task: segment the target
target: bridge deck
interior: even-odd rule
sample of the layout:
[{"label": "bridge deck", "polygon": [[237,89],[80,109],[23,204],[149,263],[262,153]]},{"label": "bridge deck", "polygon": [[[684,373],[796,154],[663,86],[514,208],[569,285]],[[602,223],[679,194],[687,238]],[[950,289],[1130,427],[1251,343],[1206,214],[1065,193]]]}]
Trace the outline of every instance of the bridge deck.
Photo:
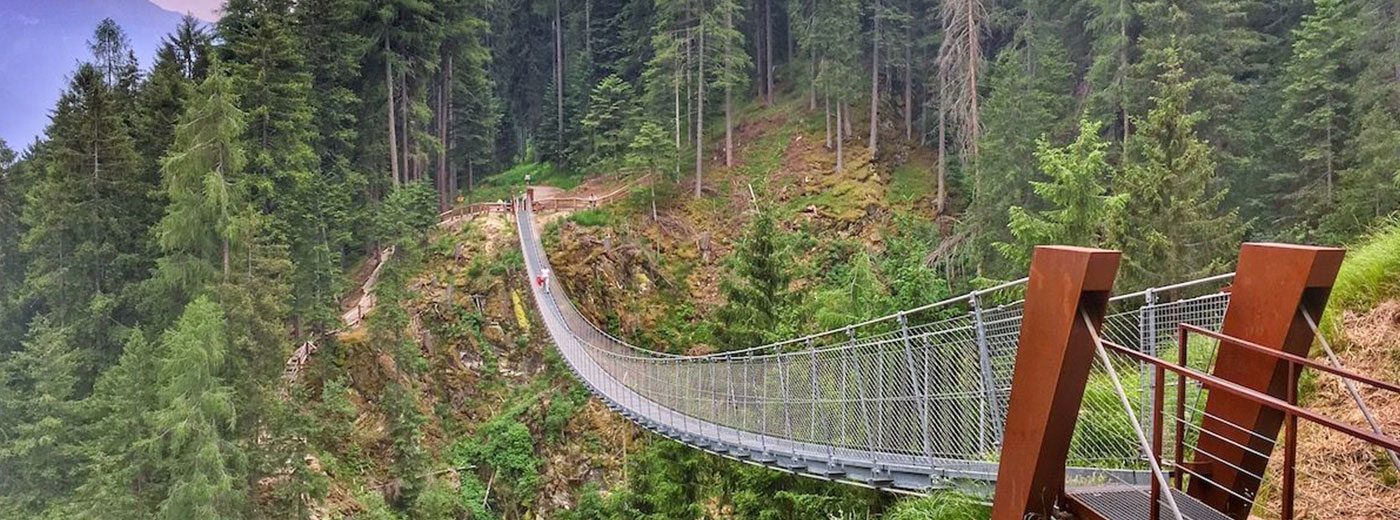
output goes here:
[{"label": "bridge deck", "polygon": [[[948,367],[930,371],[926,361],[949,353],[929,348],[922,371],[909,376],[883,372],[892,360],[903,360],[910,345],[906,338],[903,351],[893,350],[899,336],[873,336],[862,340],[896,354],[882,358],[834,357],[834,373],[823,373],[820,387],[816,367],[806,374],[791,367],[817,366],[816,357],[802,352],[775,351],[750,358],[720,359],[672,358],[635,349],[588,324],[574,309],[556,280],[543,287],[531,282],[531,291],[547,330],[570,369],[604,403],[638,425],[689,446],[729,458],[782,471],[877,488],[916,493],[952,487],[987,495],[997,473],[996,443],[988,451],[931,451],[927,440],[960,430],[985,433],[992,442],[999,442],[1000,424],[998,417],[939,416],[924,412],[928,424],[919,427],[917,418],[889,420],[888,425],[905,433],[901,444],[875,442],[891,436],[879,433],[884,424],[868,422],[882,412],[917,414],[917,403],[949,398],[931,388],[895,388],[915,376],[929,386]],[[1071,467],[1065,473],[1070,482],[1146,485],[1149,477],[1136,459],[1122,459],[1117,467]],[[549,265],[528,204],[521,204],[516,216],[524,260],[531,281]],[[984,335],[1013,349],[1007,352],[991,349],[996,356],[982,375],[1009,380],[1009,368],[996,366],[1008,353],[1013,356],[1020,309],[998,309],[981,312],[1015,313]],[[1208,301],[1171,308],[1172,312],[1201,314],[1199,318],[1181,317],[1181,321],[1219,321],[1214,310],[1224,300],[1212,295]],[[874,392],[889,392],[868,398],[845,393],[839,371],[849,359],[856,378]],[[1004,398],[1009,390],[983,381],[967,399]],[[799,356],[801,361],[780,361],[763,371],[756,360]],[[727,391],[715,383],[704,385],[706,366],[711,378],[728,376]],[[811,401],[788,400],[784,387],[796,386],[795,396],[811,393]],[[1135,315],[1122,327],[1124,335],[1140,335]],[[862,430],[847,433],[845,423],[863,417],[866,421]],[[919,332],[919,341],[949,341],[936,332]],[[866,356],[874,350],[856,343],[852,334],[850,352]],[[791,424],[775,426],[765,419],[794,423],[809,416],[800,431]],[[724,362],[756,367],[754,373],[723,367]],[[766,396],[769,389],[783,392],[782,400]],[[922,450],[911,436],[921,434],[926,441]],[[736,382],[752,385],[736,395]],[[671,370],[658,380],[657,367]],[[963,363],[962,358],[945,358],[947,363]],[[859,364],[860,359],[886,359]],[[807,438],[809,428],[820,434]]]},{"label": "bridge deck", "polygon": [[[1141,520],[1150,518],[1150,501],[1149,488],[1145,486],[1135,486],[1118,485],[1114,486],[1089,487],[1068,490],[1070,510],[1079,517],[1092,520]],[[1185,520],[1231,520],[1229,517],[1178,490],[1173,489],[1172,494]],[[1159,503],[1159,518],[1170,519],[1173,515],[1167,502],[1163,499]]]}]

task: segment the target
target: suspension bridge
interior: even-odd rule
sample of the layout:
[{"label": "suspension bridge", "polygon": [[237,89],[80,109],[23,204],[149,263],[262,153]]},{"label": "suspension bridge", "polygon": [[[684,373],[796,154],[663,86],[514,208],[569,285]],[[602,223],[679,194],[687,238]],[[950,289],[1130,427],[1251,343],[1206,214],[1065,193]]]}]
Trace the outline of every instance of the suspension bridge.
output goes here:
[{"label": "suspension bridge", "polygon": [[[1047,518],[1066,512],[1083,518],[1248,518],[1275,448],[1284,452],[1281,517],[1293,518],[1293,468],[1299,417],[1395,452],[1400,445],[1372,420],[1367,429],[1321,416],[1298,405],[1297,382],[1303,368],[1344,380],[1365,410],[1354,384],[1400,393],[1400,387],[1306,358],[1343,255],[1342,249],[1246,243],[1235,272],[1122,295],[1110,295],[1119,260],[1118,252],[1068,247],[1036,248],[1029,277],[846,327],[765,345],[694,356],[672,355],[633,345],[593,325],[572,303],[556,278],[530,287],[545,326],[570,370],[608,407],[654,433],[716,455],[805,476],[906,493],[956,489],[992,498],[994,519]],[[550,265],[533,218],[538,206],[527,196],[512,203],[530,281]]]}]

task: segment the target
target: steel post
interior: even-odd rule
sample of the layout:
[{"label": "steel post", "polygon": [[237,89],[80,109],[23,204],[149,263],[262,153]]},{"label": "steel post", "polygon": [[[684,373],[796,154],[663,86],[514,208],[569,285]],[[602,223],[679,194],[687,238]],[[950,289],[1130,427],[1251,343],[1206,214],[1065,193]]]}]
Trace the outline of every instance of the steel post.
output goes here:
[{"label": "steel post", "polygon": [[[1321,316],[1344,255],[1342,249],[1276,244],[1246,243],[1241,248],[1229,304],[1221,329],[1222,334],[1300,356],[1306,356],[1315,337],[1299,309],[1304,309],[1312,316]],[[1187,493],[1236,520],[1247,519],[1253,504],[1238,497],[1254,497],[1274,444],[1261,439],[1276,439],[1286,414],[1227,392],[1210,392],[1206,399],[1201,429],[1209,433],[1200,436],[1194,460],[1221,488],[1192,479],[1187,485]],[[1211,375],[1281,399],[1297,381],[1285,362],[1250,350],[1221,346]]]},{"label": "steel post", "polygon": [[1067,455],[1095,351],[1094,332],[1090,327],[1100,328],[1121,255],[1115,251],[1063,246],[1042,246],[1034,249],[1021,324],[1004,437],[999,463],[992,516],[993,520],[1020,520],[1027,517],[1051,518],[1064,495]]},{"label": "steel post", "polygon": [[919,398],[920,418],[920,437],[922,453],[925,457],[932,457],[930,433],[928,418],[929,399],[926,386],[920,384],[920,380],[918,376],[908,329],[907,317],[901,312],[898,316],[898,321],[900,328],[900,332],[909,379],[911,398]]},{"label": "steel post", "polygon": [[990,351],[987,336],[983,312],[980,300],[980,293],[974,291],[969,298],[972,309],[975,337],[978,348],[980,378],[983,400],[979,405],[979,450],[983,453],[991,453],[991,444],[997,440],[995,431],[997,422],[996,395],[995,382],[992,373]]}]

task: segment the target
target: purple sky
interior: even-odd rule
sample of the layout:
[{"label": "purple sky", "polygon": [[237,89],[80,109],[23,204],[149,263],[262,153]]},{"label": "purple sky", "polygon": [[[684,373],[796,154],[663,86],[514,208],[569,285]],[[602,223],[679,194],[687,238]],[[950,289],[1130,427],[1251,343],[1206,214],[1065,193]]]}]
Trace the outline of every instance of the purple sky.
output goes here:
[{"label": "purple sky", "polygon": [[182,14],[188,12],[206,21],[215,21],[219,18],[216,12],[222,7],[224,0],[150,0],[154,3],[168,10],[174,11]]}]

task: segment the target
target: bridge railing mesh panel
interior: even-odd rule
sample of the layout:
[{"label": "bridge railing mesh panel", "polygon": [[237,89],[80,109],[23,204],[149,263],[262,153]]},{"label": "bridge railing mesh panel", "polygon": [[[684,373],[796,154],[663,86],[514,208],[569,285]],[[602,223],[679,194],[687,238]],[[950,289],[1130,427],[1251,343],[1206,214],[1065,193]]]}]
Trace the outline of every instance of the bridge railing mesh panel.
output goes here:
[{"label": "bridge railing mesh panel", "polygon": [[[598,328],[576,309],[554,279],[547,288],[533,288],[547,327],[567,362],[587,384],[614,405],[678,437],[727,443],[747,450],[795,455],[805,459],[855,460],[936,468],[996,462],[1000,451],[1023,311],[1024,279],[841,329],[768,345],[699,356],[662,355],[628,343]],[[1103,331],[1107,339],[1160,355],[1174,346],[1177,323],[1185,322],[1217,330],[1229,297],[1219,287],[1227,277],[1214,278],[1112,298]],[[1070,454],[1071,465],[1089,468],[1140,470],[1143,461],[1130,427],[1130,420],[1096,364],[1092,372]],[[526,264],[532,277],[549,265],[528,209],[517,214]],[[1124,363],[1119,374],[1133,374],[1137,402],[1150,406],[1151,377],[1143,367]]]}]

